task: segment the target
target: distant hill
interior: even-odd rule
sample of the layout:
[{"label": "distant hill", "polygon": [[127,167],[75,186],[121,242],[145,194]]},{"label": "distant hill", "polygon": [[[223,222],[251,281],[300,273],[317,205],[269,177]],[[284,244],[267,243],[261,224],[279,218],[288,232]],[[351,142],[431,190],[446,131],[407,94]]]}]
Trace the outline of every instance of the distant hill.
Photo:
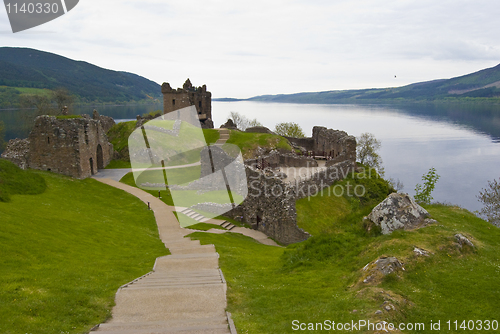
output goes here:
[{"label": "distant hill", "polygon": [[258,96],[246,99],[252,101],[282,102],[295,103],[352,103],[402,101],[415,100],[413,101],[453,100],[457,99],[478,98],[488,99],[493,98],[500,98],[500,65],[466,75],[450,79],[444,79],[412,84],[402,87],[378,89],[344,90],[340,90],[317,92]]},{"label": "distant hill", "polygon": [[161,94],[161,85],[138,75],[126,72],[108,70],[83,61],[77,61],[51,53],[25,48],[0,47],[0,86],[52,89],[63,87],[78,96],[80,102],[127,102],[148,99],[147,95],[158,99]]}]

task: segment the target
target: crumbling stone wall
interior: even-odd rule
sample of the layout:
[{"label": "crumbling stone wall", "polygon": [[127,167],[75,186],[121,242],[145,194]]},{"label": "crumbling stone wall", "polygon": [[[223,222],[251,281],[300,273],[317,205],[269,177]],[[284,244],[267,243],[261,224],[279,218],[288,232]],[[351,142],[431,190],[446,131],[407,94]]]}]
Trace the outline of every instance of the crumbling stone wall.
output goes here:
[{"label": "crumbling stone wall", "polygon": [[297,199],[315,195],[323,189],[342,179],[354,171],[355,165],[350,161],[344,161],[328,167],[313,174],[310,178],[294,183],[285,182],[270,170],[258,170],[250,166],[246,166],[248,186],[248,196],[239,206],[225,214],[237,220],[247,223],[253,228],[262,232],[283,244],[289,244],[305,240],[311,236],[297,225],[297,218],[295,204]]},{"label": "crumbling stone wall", "polygon": [[319,155],[324,155],[332,157],[332,160],[328,161],[327,165],[331,165],[346,160],[355,162],[356,156],[356,140],[354,136],[350,136],[346,132],[338,130],[328,129],[325,127],[315,126],[313,129],[313,135],[309,138],[298,138],[286,137],[294,145],[305,148],[308,151],[312,151]]},{"label": "crumbling stone wall", "polygon": [[273,149],[269,154],[261,156],[255,159],[249,159],[245,160],[245,164],[248,165],[254,166],[254,167],[263,165],[263,162],[265,162],[265,167],[275,168],[280,167],[317,167],[318,165],[317,161],[313,158],[304,156],[300,156],[290,153],[281,153]]},{"label": "crumbling stone wall", "polygon": [[112,117],[100,115],[98,111],[94,109],[93,111],[93,115],[92,119],[100,121],[101,125],[103,129],[104,133],[106,133],[116,124],[113,118]]},{"label": "crumbling stone wall", "polygon": [[61,119],[51,116],[40,116],[35,119],[35,124],[27,140],[18,140],[12,141],[6,151],[5,157],[23,168],[29,167],[34,169],[47,170],[81,179],[89,177],[108,164],[113,157],[113,148],[107,137],[100,120],[92,119],[88,117],[65,119]]},{"label": "crumbling stone wall", "polygon": [[199,87],[193,87],[189,79],[187,79],[182,88],[172,89],[169,83],[162,83],[162,90],[164,105],[164,114],[170,113],[180,109],[194,105],[196,108],[198,116],[203,128],[213,128],[213,125],[211,109],[211,93],[207,89],[206,85]]},{"label": "crumbling stone wall", "polygon": [[2,154],[1,157],[12,162],[22,169],[27,169],[28,167],[29,139],[10,139],[5,150]]}]

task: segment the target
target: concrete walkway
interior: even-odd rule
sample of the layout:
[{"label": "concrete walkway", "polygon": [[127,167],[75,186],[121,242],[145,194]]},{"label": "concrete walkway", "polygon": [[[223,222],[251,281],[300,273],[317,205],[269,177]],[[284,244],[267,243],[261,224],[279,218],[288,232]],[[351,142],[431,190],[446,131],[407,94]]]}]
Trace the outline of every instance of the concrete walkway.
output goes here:
[{"label": "concrete walkway", "polygon": [[208,334],[236,333],[234,326],[225,310],[226,306],[226,283],[218,264],[218,256],[213,245],[200,245],[199,241],[183,237],[194,230],[181,229],[173,213],[173,207],[168,206],[157,198],[146,192],[110,179],[95,178],[99,181],[128,192],[149,204],[154,213],[158,226],[160,238],[172,254],[157,259],[152,272],[121,287],[116,294],[116,305],[112,311],[112,319],[108,322],[99,325],[95,332],[111,334],[152,334],[173,333]]},{"label": "concrete walkway", "polygon": [[[130,169],[109,170],[100,170],[98,174],[93,176],[98,181],[123,190],[139,198],[153,210],[158,227],[160,238],[172,254],[156,259],[153,271],[119,288],[115,298],[116,304],[112,311],[111,320],[96,327],[93,331],[105,334],[154,334],[173,333],[196,334],[237,334],[229,313],[225,311],[227,304],[226,295],[227,287],[223,274],[218,265],[219,254],[215,250],[214,245],[200,245],[199,241],[184,237],[196,230],[182,229],[173,213],[175,207],[169,206],[154,196],[138,188],[118,182]],[[249,236],[264,244],[278,246],[275,242],[259,231],[234,226],[231,231]],[[229,137],[229,132],[224,128],[216,145],[222,145]],[[212,229],[208,233],[224,233],[229,231]],[[206,219],[207,223],[220,224],[220,220]]]}]

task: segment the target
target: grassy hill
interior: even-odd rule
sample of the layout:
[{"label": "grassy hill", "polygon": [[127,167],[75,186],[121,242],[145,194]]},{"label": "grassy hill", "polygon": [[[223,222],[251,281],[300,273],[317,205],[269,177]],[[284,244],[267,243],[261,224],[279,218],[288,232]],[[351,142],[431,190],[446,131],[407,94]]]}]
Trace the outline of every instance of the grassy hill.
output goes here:
[{"label": "grassy hill", "polygon": [[[430,323],[441,321],[441,332],[452,333],[465,332],[459,326],[472,326],[468,321],[473,320],[476,329],[468,332],[477,332],[480,319],[483,329],[487,321],[498,326],[498,310],[500,306],[500,243],[500,230],[464,209],[436,204],[425,207],[439,223],[413,231],[396,231],[389,235],[382,235],[373,230],[367,231],[362,219],[390,189],[383,181],[361,179],[345,180],[333,186],[347,182],[362,182],[367,188],[367,195],[360,198],[334,196],[325,191],[323,195],[297,201],[298,224],[314,236],[306,241],[283,248],[262,245],[244,236],[228,233],[221,235],[194,233],[189,236],[198,239],[204,244],[214,243],[220,256],[220,264],[228,284],[228,308],[240,333],[294,333],[293,320],[309,329],[309,323],[321,333],[332,332],[315,324],[350,323],[362,320],[374,323],[385,321],[396,325],[422,323],[426,328],[410,331],[417,333],[431,333]],[[362,269],[382,256],[396,256],[403,264],[404,268],[366,283],[367,272]],[[455,233],[462,233],[471,239],[477,247],[458,248],[454,239]],[[417,256],[413,251],[416,246],[429,252],[429,256]],[[369,330],[365,327],[354,331],[364,333],[385,332]],[[448,330],[448,319],[452,328]],[[456,319],[458,329],[454,329]]]},{"label": "grassy hill", "polygon": [[[161,88],[157,83],[132,73],[104,69],[83,61],[77,61],[51,53],[25,48],[0,47],[0,85],[4,91],[9,88],[26,88],[55,89],[62,86],[78,97],[80,102],[127,102],[148,99],[146,94],[156,98],[161,97]],[[14,90],[8,90],[8,94],[15,94]],[[2,97],[7,93],[3,92]]]},{"label": "grassy hill", "polygon": [[344,90],[289,94],[271,95],[266,95],[253,97],[247,100],[255,101],[300,103],[364,103],[413,100],[417,101],[438,100],[492,100],[496,102],[500,101],[500,65],[455,78],[436,80],[426,82],[416,83],[401,87],[378,89]]},{"label": "grassy hill", "polygon": [[0,159],[0,195],[0,231],[0,334],[30,333],[35,334],[88,333],[93,326],[104,321],[110,316],[116,291],[122,285],[152,270],[156,257],[166,255],[167,251],[159,239],[157,227],[153,215],[141,201],[131,195],[91,179],[78,180],[48,172],[21,170],[9,162]]}]

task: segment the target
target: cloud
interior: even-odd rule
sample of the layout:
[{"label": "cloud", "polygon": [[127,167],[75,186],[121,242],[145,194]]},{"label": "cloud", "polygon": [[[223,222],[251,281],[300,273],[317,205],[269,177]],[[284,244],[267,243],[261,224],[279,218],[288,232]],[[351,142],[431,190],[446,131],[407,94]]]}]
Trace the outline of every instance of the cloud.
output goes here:
[{"label": "cloud", "polygon": [[[418,0],[353,0],[347,1],[307,0],[288,0],[241,2],[217,0],[191,0],[183,1],[143,0],[105,1],[85,0],[63,17],[24,33],[2,35],[2,45],[31,47],[90,62],[102,67],[133,72],[158,82],[168,81],[180,86],[189,75],[195,84],[207,83],[216,96],[246,97],[258,94],[337,89],[379,87],[408,84],[412,82],[459,75],[495,65],[500,56],[500,41],[497,37],[500,6],[496,2],[485,0]],[[9,30],[6,13],[0,11],[0,29]],[[54,30],[55,34],[34,33]],[[398,81],[394,83],[394,75],[398,75]]]}]

